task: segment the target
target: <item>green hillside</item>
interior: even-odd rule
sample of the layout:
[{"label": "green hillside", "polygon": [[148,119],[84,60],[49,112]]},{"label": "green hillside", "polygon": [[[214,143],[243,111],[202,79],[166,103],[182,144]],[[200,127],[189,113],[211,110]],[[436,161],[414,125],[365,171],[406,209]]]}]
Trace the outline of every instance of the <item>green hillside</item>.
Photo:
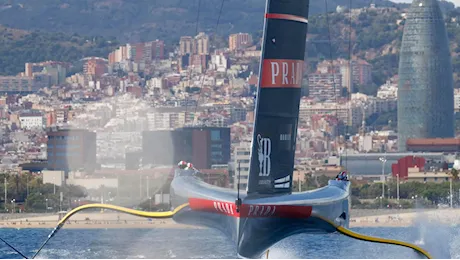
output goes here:
[{"label": "green hillside", "polygon": [[[75,61],[85,56],[105,56],[118,45],[118,41],[145,41],[158,38],[167,41],[170,50],[182,35],[193,35],[196,29],[197,7],[198,0],[62,0],[34,0],[20,5],[17,0],[0,1],[0,22],[16,28],[40,29],[40,31],[29,31],[0,27],[0,75],[12,75],[22,71],[25,62],[31,62],[47,60]],[[352,22],[352,55],[366,60],[374,66],[373,74],[374,84],[369,86],[358,86],[359,91],[369,94],[375,93],[378,86],[397,73],[400,46],[404,24],[401,20],[401,13],[405,12],[407,5],[395,5],[395,7],[380,9],[354,10]],[[331,35],[329,34],[323,7],[324,2],[312,2],[311,13],[321,13],[316,15],[310,15],[307,50],[312,69],[316,63],[329,58],[331,48],[332,58],[348,58],[349,18],[347,13],[328,13]],[[257,37],[261,35],[264,0],[226,0],[225,8],[219,28],[220,37],[217,45],[224,46],[229,33],[242,31],[249,32]],[[441,2],[446,18],[446,24],[449,35],[453,60],[454,78],[456,87],[460,87],[460,48],[458,44],[460,40],[460,9],[455,9],[451,3]],[[213,32],[220,0],[201,0],[199,31]],[[345,4],[343,0],[331,0],[327,3],[334,11],[337,4]],[[368,6],[369,0],[352,1],[353,5]],[[373,1],[380,5],[394,6],[391,2]],[[101,33],[98,37],[81,35],[91,35]],[[328,44],[329,37],[333,40],[332,45]],[[124,36],[118,38],[116,32]]]},{"label": "green hillside", "polygon": [[[114,36],[124,42],[129,41],[163,39],[167,41],[174,41],[182,35],[191,35],[195,33],[199,1],[200,1],[200,12],[198,30],[210,32],[214,30],[222,0],[29,0],[1,0],[0,5],[0,23],[10,27],[28,30],[56,31],[86,35]],[[235,32],[260,30],[262,26],[265,0],[225,0],[218,33],[224,35]],[[395,4],[387,0],[352,0],[353,9],[368,6],[372,2],[380,6],[391,6]],[[310,1],[310,15],[321,13],[325,12],[325,1]],[[337,5],[348,6],[348,0],[328,0],[328,11],[335,11]]]},{"label": "green hillside", "polygon": [[53,60],[71,62],[77,61],[83,57],[92,56],[97,56],[106,57],[110,51],[120,44],[114,39],[108,39],[101,37],[83,37],[75,34],[71,35],[60,33],[52,33],[36,31],[37,32],[31,32],[3,27],[0,26],[0,75],[14,75],[25,70],[23,65],[27,62],[37,62],[49,60]]}]

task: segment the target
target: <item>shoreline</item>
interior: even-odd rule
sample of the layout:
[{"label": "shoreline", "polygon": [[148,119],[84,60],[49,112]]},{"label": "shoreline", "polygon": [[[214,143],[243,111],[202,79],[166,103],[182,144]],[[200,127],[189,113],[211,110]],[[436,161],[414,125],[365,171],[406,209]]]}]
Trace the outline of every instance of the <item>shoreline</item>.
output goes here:
[{"label": "shoreline", "polygon": [[[156,223],[144,222],[112,223],[96,223],[74,222],[66,223],[63,227],[63,229],[159,229],[206,229],[206,227],[202,227],[175,223],[172,221],[174,223]],[[0,222],[0,229],[4,228],[15,229],[51,229],[56,227],[58,222],[29,222],[25,223],[11,222]],[[371,222],[350,222],[349,227],[352,228],[364,228],[369,227],[373,228],[386,227],[409,227],[414,224],[411,222],[381,222],[377,223]]]},{"label": "shoreline", "polygon": [[[176,223],[171,219],[148,219],[120,213],[114,213],[110,211],[104,212],[81,213],[74,215],[62,228],[69,229],[146,229],[150,228],[171,229],[206,229],[206,227],[201,227]],[[366,216],[359,214],[355,217],[351,217],[349,225],[350,228],[381,227],[410,227],[417,223],[418,220],[423,219],[425,223],[438,223],[454,225],[460,224],[460,209],[440,209],[418,212],[395,212],[376,215]],[[28,218],[23,215],[19,219],[11,215],[11,219],[0,219],[0,228],[11,228],[15,229],[34,228],[53,229],[58,223],[58,215],[48,215],[37,216],[37,214],[31,214]],[[351,212],[353,216],[353,209]]]},{"label": "shoreline", "polygon": [[[198,227],[180,224],[170,223],[139,223],[76,223],[72,222],[70,223],[66,223],[63,227],[63,229],[153,229],[157,228],[164,229],[203,229],[202,227]],[[15,224],[11,223],[0,223],[0,228],[19,229],[52,229],[57,226],[57,222],[49,223],[34,223],[28,222],[27,224],[23,223],[22,224],[18,223]]]}]

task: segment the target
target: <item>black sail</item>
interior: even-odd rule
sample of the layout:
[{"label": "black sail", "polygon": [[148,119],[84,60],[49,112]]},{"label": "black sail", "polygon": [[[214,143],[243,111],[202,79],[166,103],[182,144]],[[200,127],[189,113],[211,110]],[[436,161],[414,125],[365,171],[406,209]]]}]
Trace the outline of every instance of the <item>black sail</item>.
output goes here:
[{"label": "black sail", "polygon": [[247,188],[248,194],[275,194],[291,192],[296,144],[296,140],[302,79],[305,55],[305,49],[308,21],[309,0],[268,0],[266,9],[262,53],[259,78],[259,84],[256,102],[255,118],[248,186]]}]

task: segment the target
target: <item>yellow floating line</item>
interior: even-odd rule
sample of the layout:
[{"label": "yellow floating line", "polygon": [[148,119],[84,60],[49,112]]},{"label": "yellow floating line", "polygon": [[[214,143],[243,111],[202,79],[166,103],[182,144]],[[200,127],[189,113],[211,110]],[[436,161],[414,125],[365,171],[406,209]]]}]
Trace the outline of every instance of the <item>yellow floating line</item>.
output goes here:
[{"label": "yellow floating line", "polygon": [[172,211],[162,212],[150,212],[135,210],[123,207],[107,204],[89,204],[77,207],[66,214],[58,223],[54,230],[50,233],[45,241],[37,251],[32,258],[33,260],[37,256],[52,237],[64,226],[66,221],[72,217],[72,216],[80,211],[87,209],[108,209],[125,213],[136,216],[148,218],[170,218],[174,216],[177,212],[189,205],[188,203],[185,203],[176,208]]},{"label": "yellow floating line", "polygon": [[149,212],[131,209],[123,207],[107,204],[89,204],[77,207],[69,212],[59,221],[58,225],[64,225],[65,221],[66,221],[72,216],[82,210],[98,208],[99,209],[108,209],[125,213],[136,216],[148,218],[169,218],[173,217],[176,213],[184,208],[190,204],[186,203],[176,207],[173,211],[161,212]]},{"label": "yellow floating line", "polygon": [[319,218],[328,223],[336,228],[336,230],[342,234],[355,239],[371,242],[375,243],[379,243],[396,245],[410,248],[426,257],[428,259],[433,259],[433,257],[425,250],[418,246],[417,245],[402,241],[390,239],[381,238],[369,236],[357,233],[346,228],[338,225],[320,216],[314,216],[318,218]]},{"label": "yellow floating line", "polygon": [[390,239],[381,238],[369,236],[357,233],[343,227],[339,226],[335,228],[337,229],[337,231],[349,237],[354,238],[360,240],[377,243],[390,244],[407,247],[410,248],[423,255],[428,259],[433,259],[431,255],[425,250],[416,245],[407,242]]}]

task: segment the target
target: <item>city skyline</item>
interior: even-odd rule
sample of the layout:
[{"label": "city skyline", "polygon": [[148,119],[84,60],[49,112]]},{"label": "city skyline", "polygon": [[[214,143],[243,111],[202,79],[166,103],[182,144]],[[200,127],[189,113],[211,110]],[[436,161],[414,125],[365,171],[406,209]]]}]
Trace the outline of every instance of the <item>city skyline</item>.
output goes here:
[{"label": "city skyline", "polygon": [[[91,56],[78,60],[82,67],[76,71],[72,62],[45,61],[25,62],[22,73],[17,76],[0,77],[0,82],[9,95],[0,97],[0,115],[4,142],[9,148],[0,155],[9,168],[12,162],[22,165],[31,163],[32,171],[44,166],[47,159],[51,165],[62,167],[66,163],[75,161],[78,174],[71,178],[71,183],[84,183],[84,177],[94,178],[111,170],[130,173],[152,169],[156,164],[173,166],[180,160],[191,161],[199,170],[215,172],[214,178],[234,173],[236,165],[241,164],[241,188],[246,185],[249,168],[250,142],[254,128],[255,92],[259,79],[256,66],[261,57],[260,38],[248,32],[231,34],[225,42],[217,46],[211,34],[199,32],[179,36],[175,44],[165,44],[164,39],[142,42],[121,44],[102,57]],[[394,154],[397,150],[396,113],[398,94],[397,75],[383,73],[378,76],[379,66],[366,56],[354,56],[350,62],[346,57],[331,58],[307,65],[302,83],[298,75],[300,64],[294,64],[295,73],[288,77],[287,84],[308,84],[309,93],[299,99],[299,120],[296,124],[297,135],[281,134],[283,142],[296,135],[296,145],[291,150],[295,160],[296,169],[302,169],[302,173],[335,176],[344,166],[343,161],[350,161],[346,168],[353,174],[369,181],[382,172],[380,161],[365,162],[365,154],[393,153],[394,159],[388,162],[384,170],[387,176],[393,171],[391,163],[410,153]],[[79,172],[79,156],[69,160],[64,157],[72,155],[82,146],[55,139],[47,134],[45,128],[69,125],[95,133],[96,153],[93,157],[99,169]],[[230,139],[222,143],[212,143],[212,136],[200,136],[201,144],[208,140],[208,145],[197,145],[189,139],[172,134],[186,126],[225,128]],[[402,32],[407,10],[399,12],[395,8],[373,6],[352,10],[353,20],[373,13],[384,15],[391,11],[392,26]],[[438,152],[455,150],[458,138],[436,142],[429,140],[414,140],[409,150]],[[143,132],[166,132],[163,137],[144,140]],[[144,161],[142,152],[155,142],[157,150]],[[460,111],[460,91],[455,91],[455,111]],[[119,184],[113,174],[109,175],[113,187]],[[366,91],[366,87],[376,84],[375,92]],[[360,160],[348,159],[347,154],[360,156]],[[283,71],[283,62],[272,66]],[[452,162],[452,158],[446,158],[436,155],[438,159]],[[436,176],[430,176],[426,180],[436,182]],[[280,74],[275,79],[285,83]],[[199,153],[203,157],[189,158]],[[237,175],[228,175],[233,181]],[[85,187],[94,187],[86,182]],[[414,180],[420,177],[408,176]],[[277,100],[282,96],[275,94]],[[174,158],[169,157],[174,152]]]}]

